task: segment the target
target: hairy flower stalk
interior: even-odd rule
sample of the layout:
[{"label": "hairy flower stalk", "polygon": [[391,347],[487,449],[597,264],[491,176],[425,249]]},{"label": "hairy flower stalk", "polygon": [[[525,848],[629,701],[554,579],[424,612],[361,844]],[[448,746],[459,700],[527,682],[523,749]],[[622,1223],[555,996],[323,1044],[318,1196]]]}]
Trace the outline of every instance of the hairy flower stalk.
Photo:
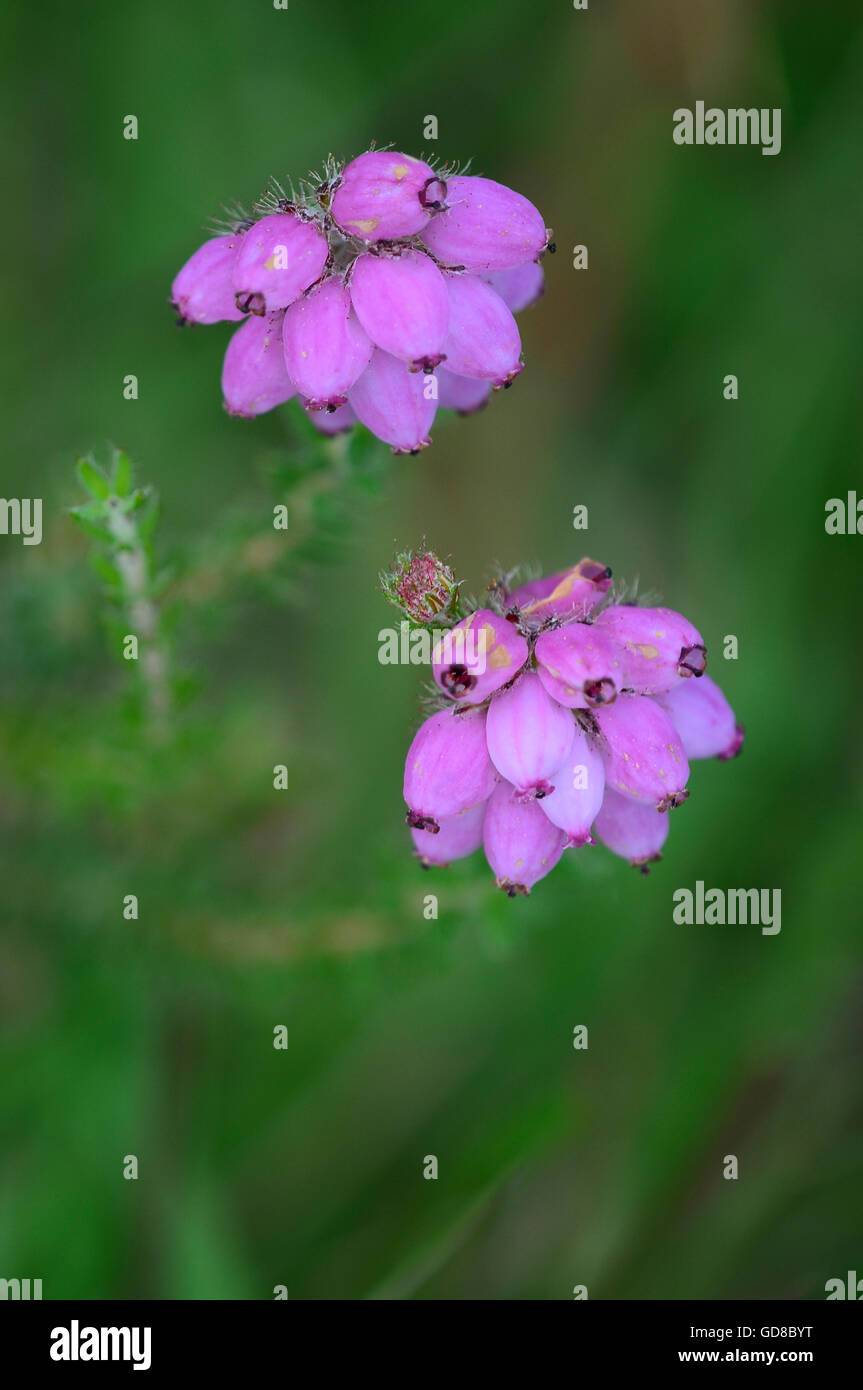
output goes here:
[{"label": "hairy flower stalk", "polygon": [[247,419],[277,407],[296,394],[315,425],[327,435],[359,422],[399,454],[416,454],[431,443],[431,429],[439,407],[464,415],[483,407],[491,392],[510,386],[523,367],[521,340],[514,316],[535,302],[543,292],[542,256],[554,247],[540,213],[524,196],[485,177],[457,173],[395,151],[371,149],[343,166],[330,157],[322,176],[313,176],[288,194],[276,183],[248,214],[239,209],[220,235],[200,246],[175,277],[171,296],[180,323],[244,322],[229,343],[222,378],[225,409]]},{"label": "hairy flower stalk", "polygon": [[687,801],[691,758],[736,756],[743,744],[743,729],[718,686],[704,674],[707,652],[699,632],[682,615],[666,608],[615,601],[610,568],[586,557],[570,569],[511,589],[507,579],[490,585],[488,603],[461,616],[448,600],[459,588],[451,570],[430,551],[402,555],[381,584],[388,598],[415,622],[432,625],[442,611],[454,622],[432,649],[432,670],[440,705],[418,730],[406,759],[404,793],[415,850],[424,867],[442,866],[482,848],[498,885],[510,896],[528,894],[566,852],[599,842],[643,871],[660,856],[669,830],[669,811]]},{"label": "hairy flower stalk", "polygon": [[103,569],[121,613],[124,636],[136,637],[138,646],[136,665],[140,678],[147,729],[154,742],[162,742],[167,737],[172,698],[166,649],[161,627],[159,608],[154,598],[156,581],[150,549],[145,533],[147,523],[153,516],[153,500],[147,490],[133,489],[130,461],[122,451],[115,451],[111,471],[107,475],[88,459],[79,460],[77,473],[93,500],[72,510],[73,517],[104,545],[107,551]]}]

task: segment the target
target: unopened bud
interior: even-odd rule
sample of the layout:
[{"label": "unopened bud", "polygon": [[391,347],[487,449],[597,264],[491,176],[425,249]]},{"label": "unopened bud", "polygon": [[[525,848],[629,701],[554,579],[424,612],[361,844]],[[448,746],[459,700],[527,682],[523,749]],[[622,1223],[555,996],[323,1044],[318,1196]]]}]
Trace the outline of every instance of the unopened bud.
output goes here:
[{"label": "unopened bud", "polygon": [[451,568],[431,550],[405,551],[397,557],[390,569],[379,576],[381,588],[388,600],[411,620],[419,624],[431,624],[454,614],[458,601],[459,584]]}]

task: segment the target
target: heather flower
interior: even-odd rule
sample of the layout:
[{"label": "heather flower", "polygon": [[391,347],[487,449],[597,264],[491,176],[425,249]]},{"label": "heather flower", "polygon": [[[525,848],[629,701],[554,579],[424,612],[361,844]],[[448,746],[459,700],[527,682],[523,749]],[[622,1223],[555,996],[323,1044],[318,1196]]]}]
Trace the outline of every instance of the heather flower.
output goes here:
[{"label": "heather flower", "polygon": [[405,362],[379,348],[374,351],[370,363],[349,392],[348,399],[358,418],[376,436],[390,445],[396,454],[414,454],[431,445],[429,434],[438,404],[426,387],[422,376],[409,370]]},{"label": "heather flower", "polygon": [[432,653],[432,669],[435,682],[444,694],[465,704],[480,704],[495,692],[511,682],[528,660],[529,648],[524,636],[502,616],[490,609],[478,609],[459,623],[437,644]]},{"label": "heather flower", "polygon": [[438,392],[438,406],[451,409],[462,415],[467,415],[482,409],[488,402],[492,389],[491,383],[478,378],[459,376],[441,366],[435,374]]},{"label": "heather flower", "polygon": [[504,781],[497,786],[489,798],[483,828],[483,844],[486,858],[498,884],[510,897],[528,894],[533,886],[554,868],[567,845],[566,835],[551,822],[541,809],[541,802],[524,799],[512,785]]},{"label": "heather flower", "polygon": [[549,694],[568,708],[589,708],[611,704],[617,696],[620,664],[618,651],[613,642],[599,632],[596,625],[583,622],[574,622],[542,633],[536,639],[535,652],[539,677]]},{"label": "heather flower", "polygon": [[369,337],[377,346],[406,362],[412,371],[431,372],[442,360],[450,313],[446,284],[443,276],[429,256],[415,250],[405,250],[390,256],[367,253],[354,260],[350,275],[350,296],[358,318]]},{"label": "heather flower", "polygon": [[223,321],[240,321],[244,315],[236,306],[233,285],[233,269],[242,240],[242,235],[218,236],[207,241],[194,253],[176,276],[172,285],[171,297],[180,322],[207,324]]},{"label": "heather flower", "polygon": [[426,162],[392,151],[370,151],[352,160],[345,168],[331,204],[333,219],[345,233],[372,242],[405,238],[420,232],[425,228],[431,215],[441,207],[446,195],[446,184]]},{"label": "heather flower", "polygon": [[689,759],[716,757],[724,762],[740,754],[744,740],[744,728],[736,720],[733,710],[718,685],[705,673],[698,682],[680,683],[671,690],[656,697],[657,702],[670,718],[678,732],[686,755]]},{"label": "heather flower", "polygon": [[515,787],[517,795],[522,799],[545,797],[555,790],[555,782],[550,780],[562,766],[572,747],[575,725],[571,715],[547,693],[537,675],[525,671],[515,682],[499,693],[489,706],[486,730],[488,751],[498,772]]},{"label": "heather flower", "polygon": [[369,150],[343,167],[330,157],[324,171],[287,192],[275,183],[249,213],[239,208],[229,216],[224,235],[213,237],[197,250],[175,278],[171,296],[181,322],[208,323],[285,313],[282,349],[292,391],[273,391],[270,378],[258,389],[244,381],[240,409],[228,404],[232,414],[255,416],[296,394],[306,412],[339,413],[337,421],[312,420],[322,434],[334,434],[359,422],[399,453],[414,454],[428,445],[438,405],[466,416],[484,405],[493,391],[510,385],[523,368],[520,334],[513,316],[536,300],[544,288],[540,259],[550,247],[549,234],[537,209],[518,193],[487,178],[457,173],[398,152]]},{"label": "heather flower", "polygon": [[251,316],[236,331],[230,341],[223,364],[222,387],[225,408],[229,414],[251,418],[287,401],[295,394],[295,387],[286,369],[282,347],[283,314],[276,313],[262,317]]},{"label": "heather flower", "polygon": [[446,280],[449,298],[449,329],[444,345],[448,370],[460,376],[478,378],[490,381],[494,387],[508,386],[521,371],[521,340],[515,319],[503,300],[486,281],[471,275],[447,275]]},{"label": "heather flower", "polygon": [[537,629],[552,619],[569,620],[575,618],[586,618],[601,604],[611,585],[612,573],[607,566],[585,557],[571,569],[522,585],[510,595],[510,606],[517,614],[519,622]]},{"label": "heather flower", "polygon": [[441,264],[471,271],[498,271],[511,269],[536,260],[549,248],[550,234],[536,208],[523,196],[488,178],[473,176],[456,176],[447,181],[446,206],[422,231],[422,239]]},{"label": "heather flower", "polygon": [[417,856],[423,867],[447,867],[451,862],[466,857],[480,848],[483,842],[483,825],[488,802],[483,801],[454,815],[440,817],[437,831],[411,828],[411,835]]},{"label": "heather flower", "polygon": [[553,790],[543,798],[542,809],[549,819],[567,835],[568,844],[577,848],[591,842],[591,828],[607,795],[604,764],[598,741],[573,720],[573,738],[568,757],[555,772]]},{"label": "heather flower", "polygon": [[614,853],[646,871],[647,864],[661,859],[661,850],[669,834],[670,821],[668,816],[651,805],[607,788],[594,822],[594,832],[597,839]]},{"label": "heather flower", "polygon": [[371,360],[373,345],[352,308],[350,295],[342,281],[330,276],[292,304],[284,315],[284,357],[287,370],[306,407],[314,412],[325,408],[330,411],[347,404],[349,391]]},{"label": "heather flower", "polygon": [[313,222],[304,219],[293,210],[264,217],[246,231],[234,265],[233,284],[238,308],[259,314],[285,308],[291,304],[320,277],[327,262],[329,251],[327,240]]},{"label": "heather flower", "polygon": [[485,711],[474,709],[443,709],[424,721],[414,738],[407,757],[404,781],[404,798],[408,806],[407,822],[415,828],[439,832],[441,818],[454,815],[487,800],[498,778],[487,751]]},{"label": "heather flower", "polygon": [[613,637],[622,649],[621,672],[623,686],[643,694],[656,694],[669,690],[681,680],[702,675],[706,665],[706,650],[699,632],[680,614],[664,607],[638,607],[631,605],[611,605],[597,616],[597,626]]},{"label": "heather flower", "polygon": [[608,784],[617,791],[636,799],[649,802],[662,811],[683,803],[689,794],[685,787],[689,776],[689,765],[679,736],[670,719],[655,701],[643,696],[624,694],[611,705],[593,710],[593,718],[603,739],[603,753]]},{"label": "heather flower", "polygon": [[529,307],[540,298],[544,290],[544,274],[541,264],[531,261],[507,270],[486,272],[480,277],[489,283],[496,291],[513,314],[518,313]]},{"label": "heather flower", "polygon": [[[490,585],[488,605],[460,617],[459,586],[451,569],[427,550],[401,557],[382,584],[389,597],[416,622],[452,624],[432,650],[432,672],[442,706],[421,726],[407,757],[404,791],[417,854],[426,866],[446,864],[482,846],[497,883],[511,896],[526,893],[553,868],[564,853],[600,843],[641,869],[658,858],[669,832],[669,811],[688,800],[689,757],[733,758],[742,745],[743,731],[724,695],[707,675],[693,680],[707,655],[697,630],[673,610],[614,603],[609,568],[587,558],[565,571],[512,588],[507,578]],[[672,686],[653,694],[639,693],[627,680]],[[656,645],[657,655],[637,649]]]}]

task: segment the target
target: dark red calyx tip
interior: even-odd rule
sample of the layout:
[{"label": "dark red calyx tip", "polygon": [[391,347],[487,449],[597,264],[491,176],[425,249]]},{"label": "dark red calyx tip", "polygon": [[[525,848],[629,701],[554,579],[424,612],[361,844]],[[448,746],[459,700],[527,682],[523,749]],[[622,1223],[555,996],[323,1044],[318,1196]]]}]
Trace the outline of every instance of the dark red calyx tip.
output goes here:
[{"label": "dark red calyx tip", "polygon": [[264,296],[259,293],[247,294],[243,292],[238,292],[235,296],[235,305],[240,312],[253,314],[257,316],[263,316],[266,311]]},{"label": "dark red calyx tip", "polygon": [[446,359],[447,354],[442,352],[434,355],[429,355],[422,358],[415,359],[409,363],[408,370],[412,373],[417,373],[421,371],[425,373],[430,373]]},{"label": "dark red calyx tip", "polygon": [[530,891],[528,887],[522,884],[513,883],[508,880],[503,880],[499,883],[499,887],[505,892],[508,897],[512,898],[519,895],[524,896],[528,896]]},{"label": "dark red calyx tip", "polygon": [[607,705],[613,703],[616,698],[617,692],[615,683],[610,677],[584,682],[583,692],[589,706],[594,707]]},{"label": "dark red calyx tip", "polygon": [[731,743],[727,749],[717,755],[718,760],[723,761],[727,761],[739,756],[742,750],[745,738],[745,729],[743,724],[737,723],[735,727],[735,733]]},{"label": "dark red calyx tip", "polygon": [[657,853],[644,859],[630,861],[635,868],[644,876],[650,874],[650,864],[661,861],[663,857],[661,853]]},{"label": "dark red calyx tip", "polygon": [[531,801],[543,799],[554,791],[554,785],[546,781],[541,781],[533,786],[516,791],[516,800],[520,805]]},{"label": "dark red calyx tip", "polygon": [[465,665],[451,665],[443,670],[440,675],[440,682],[446,692],[455,698],[459,698],[475,687],[476,683],[476,677],[469,673]]},{"label": "dark red calyx tip", "polygon": [[435,176],[428,179],[420,190],[418,195],[421,205],[430,212],[439,211],[444,208],[447,192],[447,186],[446,181]]},{"label": "dark red calyx tip", "polygon": [[688,647],[681,648],[678,666],[678,674],[685,678],[691,676],[700,677],[706,669],[707,659],[706,647],[699,644]]},{"label": "dark red calyx tip", "polygon": [[427,831],[433,834],[439,833],[440,826],[432,817],[424,816],[409,809],[406,813],[405,820],[408,825],[414,829]]},{"label": "dark red calyx tip", "polygon": [[600,582],[612,578],[612,572],[610,568],[597,562],[589,561],[579,567],[580,577],[595,582]]}]

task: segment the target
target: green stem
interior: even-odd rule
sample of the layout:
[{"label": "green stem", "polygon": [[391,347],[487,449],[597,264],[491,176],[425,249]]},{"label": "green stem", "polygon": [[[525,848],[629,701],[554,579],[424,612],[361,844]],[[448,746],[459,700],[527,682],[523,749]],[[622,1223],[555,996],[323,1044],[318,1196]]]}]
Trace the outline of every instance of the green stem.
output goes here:
[{"label": "green stem", "polygon": [[161,631],[159,611],[151,596],[152,578],[150,559],[133,516],[120,511],[118,499],[111,497],[106,500],[107,524],[110,535],[115,544],[114,559],[121,582],[123,607],[131,632],[138,637],[140,670],[148,730],[154,742],[164,742],[167,736],[171,709],[171,696],[167,656]]}]

